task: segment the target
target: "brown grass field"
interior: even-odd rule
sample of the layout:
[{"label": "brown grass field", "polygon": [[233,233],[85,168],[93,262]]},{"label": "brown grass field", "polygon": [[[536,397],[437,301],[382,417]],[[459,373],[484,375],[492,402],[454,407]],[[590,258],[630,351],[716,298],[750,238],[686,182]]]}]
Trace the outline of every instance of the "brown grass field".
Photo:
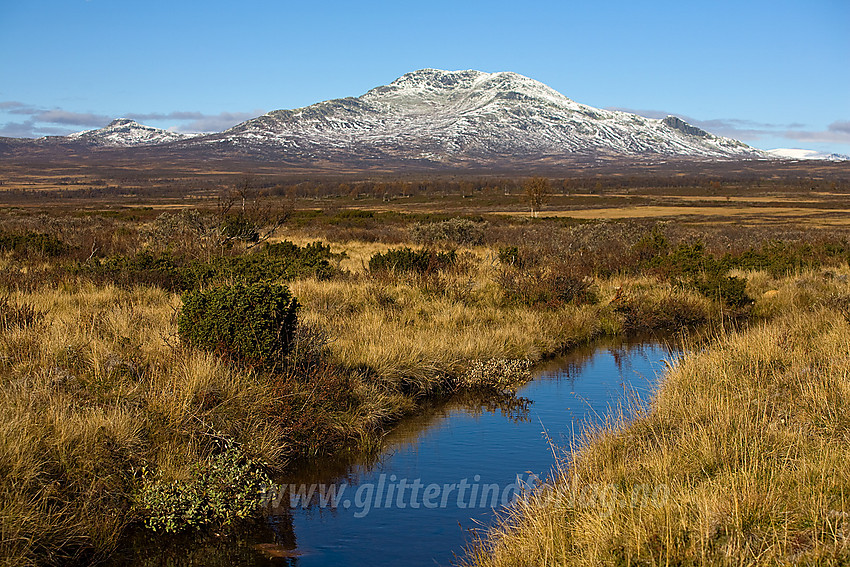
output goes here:
[{"label": "brown grass field", "polygon": [[[89,564],[106,560],[135,529],[227,529],[250,516],[251,507],[223,511],[205,506],[198,479],[213,478],[234,489],[250,485],[250,474],[234,479],[231,470],[283,471],[296,459],[346,451],[376,451],[385,432],[433,402],[467,394],[502,396],[523,377],[511,372],[473,379],[469,369],[484,362],[508,370],[514,362],[534,362],[602,337],[658,330],[681,332],[701,328],[710,338],[694,346],[671,373],[655,400],[638,408],[636,420],[614,420],[566,454],[556,480],[525,500],[469,552],[471,565],[665,565],[846,564],[850,561],[847,400],[850,341],[850,166],[824,163],[689,166],[678,169],[650,166],[553,174],[543,210],[533,219],[523,192],[525,178],[488,174],[428,175],[278,172],[268,165],[23,164],[0,161],[0,561],[8,565]],[[288,286],[302,305],[295,345],[278,367],[254,367],[184,340],[176,325],[185,292],[246,283],[275,258],[262,255],[287,239],[297,252],[263,281]],[[668,487],[667,499],[616,507],[597,499],[576,507],[573,495],[589,486],[621,489],[649,483]],[[427,255],[424,266],[381,268],[372,260],[404,246]],[[321,271],[299,259],[317,239],[329,244]],[[269,238],[256,243],[227,227],[246,225]]]}]

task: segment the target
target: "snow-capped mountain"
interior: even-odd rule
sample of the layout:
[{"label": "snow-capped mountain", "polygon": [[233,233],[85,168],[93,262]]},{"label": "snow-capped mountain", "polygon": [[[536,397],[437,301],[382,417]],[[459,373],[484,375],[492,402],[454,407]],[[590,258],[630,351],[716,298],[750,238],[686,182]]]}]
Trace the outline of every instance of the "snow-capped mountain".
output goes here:
[{"label": "snow-capped mountain", "polygon": [[186,139],[191,136],[157,128],[146,126],[129,119],[115,119],[103,128],[75,133],[65,137],[70,141],[80,142],[90,146],[101,147],[128,147],[157,145]]},{"label": "snow-capped mountain", "polygon": [[778,148],[766,151],[775,157],[783,159],[802,160],[816,160],[839,161],[845,161],[850,160],[850,156],[842,154],[819,152],[815,150],[788,148]]},{"label": "snow-capped mountain", "polygon": [[193,139],[181,144],[229,146],[245,151],[321,161],[399,159],[450,164],[468,162],[508,162],[528,159],[554,161],[575,157],[634,156],[681,156],[711,158],[765,158],[769,155],[732,139],[715,136],[672,116],[662,119],[651,119],[623,112],[603,110],[577,103],[539,82],[512,72],[448,71],[425,69],[404,75],[387,86],[376,87],[359,97],[336,99],[293,110],[277,110],[238,125],[222,133]]},{"label": "snow-capped mountain", "polygon": [[511,168],[623,159],[665,160],[669,158],[726,159],[776,159],[773,155],[728,138],[713,135],[672,116],[657,120],[619,111],[604,110],[577,103],[540,82],[512,72],[450,71],[424,69],[403,75],[388,85],[376,87],[361,96],[330,100],[294,110],[276,110],[218,133],[190,136],[145,126],[128,119],[117,119],[104,128],[61,137],[51,137],[29,142],[7,139],[0,152],[20,155],[29,148],[56,151],[66,148],[73,153],[86,148],[111,155],[206,159],[214,158],[263,160],[309,167],[462,167],[468,165]]}]

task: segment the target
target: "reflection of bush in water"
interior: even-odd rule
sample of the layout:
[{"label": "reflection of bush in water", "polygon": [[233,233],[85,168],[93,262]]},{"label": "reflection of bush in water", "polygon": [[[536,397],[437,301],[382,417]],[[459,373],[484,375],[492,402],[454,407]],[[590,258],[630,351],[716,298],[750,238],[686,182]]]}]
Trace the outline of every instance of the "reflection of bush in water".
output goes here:
[{"label": "reflection of bush in water", "polygon": [[287,507],[281,507],[279,515],[229,529],[221,529],[214,532],[189,532],[182,534],[161,534],[139,529],[127,539],[121,549],[110,562],[111,567],[158,567],[162,565],[198,565],[217,567],[268,565],[268,561],[257,550],[257,546],[272,542],[285,549],[297,549],[297,542],[292,518]]}]

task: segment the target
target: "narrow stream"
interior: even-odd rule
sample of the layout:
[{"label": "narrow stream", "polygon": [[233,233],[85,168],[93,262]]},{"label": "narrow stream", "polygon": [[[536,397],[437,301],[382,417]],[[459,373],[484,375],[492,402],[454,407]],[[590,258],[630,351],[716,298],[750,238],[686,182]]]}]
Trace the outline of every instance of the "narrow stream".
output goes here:
[{"label": "narrow stream", "polygon": [[472,399],[456,400],[403,423],[387,437],[383,454],[370,458],[314,461],[292,476],[278,480],[283,490],[269,505],[269,522],[253,531],[188,544],[171,542],[153,549],[143,544],[118,564],[219,565],[287,565],[305,567],[361,565],[378,566],[422,566],[451,565],[471,539],[471,531],[489,526],[497,510],[515,496],[520,485],[548,477],[560,447],[568,447],[588,422],[599,422],[631,397],[649,398],[667,362],[676,356],[667,345],[654,341],[605,343],[578,350],[537,370],[533,380],[518,391],[518,398],[484,402]]}]

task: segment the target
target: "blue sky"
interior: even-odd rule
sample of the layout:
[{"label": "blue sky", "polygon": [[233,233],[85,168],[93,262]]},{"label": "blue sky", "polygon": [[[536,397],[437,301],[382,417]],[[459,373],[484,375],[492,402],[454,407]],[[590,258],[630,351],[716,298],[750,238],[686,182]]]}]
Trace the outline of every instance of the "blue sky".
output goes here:
[{"label": "blue sky", "polygon": [[0,0],[0,136],[60,134],[103,126],[114,117],[130,117],[150,125],[185,131],[217,131],[269,110],[300,107],[326,99],[358,95],[421,67],[514,71],[543,82],[576,101],[598,107],[626,109],[652,116],[675,114],[714,133],[736,137],[761,148],[796,147],[850,154],[850,0],[770,1],[673,1],[643,2],[613,0],[537,2],[529,1],[334,2],[99,0]]}]

